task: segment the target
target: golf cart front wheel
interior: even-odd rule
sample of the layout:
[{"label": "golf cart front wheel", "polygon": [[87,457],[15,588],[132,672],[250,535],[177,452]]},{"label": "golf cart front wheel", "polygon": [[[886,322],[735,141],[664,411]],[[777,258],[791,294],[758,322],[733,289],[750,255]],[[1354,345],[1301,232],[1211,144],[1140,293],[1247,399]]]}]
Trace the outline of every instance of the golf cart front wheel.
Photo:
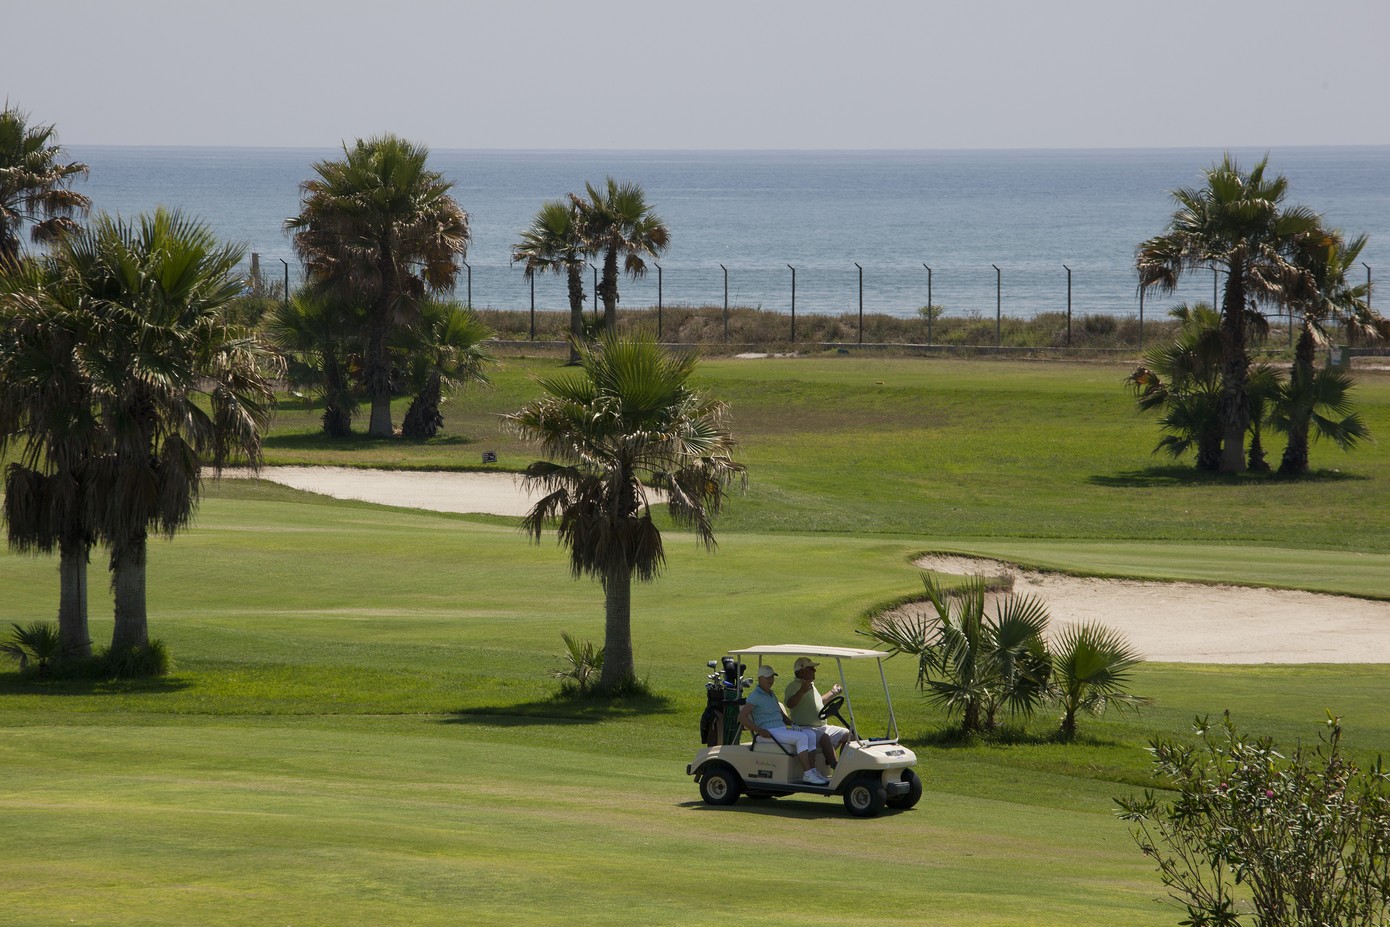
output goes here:
[{"label": "golf cart front wheel", "polygon": [[869,777],[860,777],[850,784],[844,794],[844,802],[848,812],[857,817],[874,817],[884,808],[887,798],[886,790],[879,778]]},{"label": "golf cart front wheel", "polygon": [[726,768],[718,768],[706,773],[700,781],[700,793],[702,798],[707,804],[716,805],[731,805],[737,800],[739,793],[739,782],[733,772]]},{"label": "golf cart front wheel", "polygon": [[904,769],[900,780],[908,784],[908,791],[904,794],[898,795],[888,799],[887,804],[890,808],[901,810],[911,809],[919,802],[923,789],[920,777],[911,769]]}]

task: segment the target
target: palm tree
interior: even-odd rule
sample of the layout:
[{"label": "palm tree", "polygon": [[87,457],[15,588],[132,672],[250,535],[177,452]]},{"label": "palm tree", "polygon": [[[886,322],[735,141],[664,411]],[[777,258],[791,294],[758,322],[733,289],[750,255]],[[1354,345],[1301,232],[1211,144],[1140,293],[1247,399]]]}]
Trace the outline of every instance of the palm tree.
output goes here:
[{"label": "palm tree", "polygon": [[447,303],[428,303],[422,307],[420,322],[407,333],[403,354],[406,380],[416,392],[403,422],[402,431],[404,437],[420,441],[433,437],[445,421],[440,409],[444,392],[451,392],[470,382],[489,383],[484,367],[494,359],[481,345],[494,333],[470,309]]},{"label": "palm tree", "polygon": [[580,351],[580,374],[542,378],[543,396],[503,419],[520,436],[535,441],[554,461],[536,461],[525,470],[526,481],[546,491],[523,520],[523,529],[538,542],[545,525],[556,521],[559,542],[569,550],[572,574],[596,577],[604,588],[606,625],[601,688],[616,694],[635,680],[630,613],[632,577],[649,582],[665,567],[663,539],[651,516],[652,491],[664,493],[668,513],[677,524],[690,527],[709,550],[715,545],[711,519],[720,511],[726,488],[746,470],[729,456],[735,444],[724,424],[725,406],[698,393],[688,384],[696,363],[694,355],[669,353],[649,338],[622,339],[610,335]]},{"label": "palm tree", "polygon": [[370,436],[391,437],[391,360],[388,343],[393,330],[416,321],[423,298],[452,290],[470,239],[469,217],[449,193],[453,185],[438,172],[427,168],[428,149],[389,134],[344,146],[344,159],[319,161],[313,167],[318,176],[301,184],[301,214],[286,220],[285,229],[293,234],[294,247],[305,265],[309,284],[320,292],[363,301],[368,315],[364,340],[364,380],[371,405]]},{"label": "palm tree", "polygon": [[513,246],[512,260],[524,262],[524,275],[529,282],[537,272],[548,271],[566,276],[568,297],[571,314],[570,327],[571,343],[569,364],[574,365],[579,362],[579,344],[583,339],[583,305],[585,298],[582,271],[586,263],[586,245],[580,233],[579,208],[575,203],[556,200],[543,203],[530,226],[521,233],[521,240]]},{"label": "palm tree", "polygon": [[[1280,473],[1299,475],[1307,472],[1307,447],[1309,436],[1329,439],[1345,452],[1371,437],[1369,427],[1354,409],[1349,395],[1353,382],[1345,372],[1331,368],[1324,368],[1282,383],[1272,405],[1271,423],[1276,430],[1289,435],[1290,446],[1294,443],[1294,431],[1300,431],[1302,444],[1302,469],[1286,468],[1281,463]],[[1291,460],[1286,448],[1285,462]]]},{"label": "palm tree", "polygon": [[83,304],[70,305],[50,259],[0,267],[0,327],[6,334],[0,341],[0,456],[17,447],[15,458],[4,470],[4,515],[9,543],[20,551],[59,552],[60,594],[58,616],[61,659],[84,658],[92,654],[88,622],[87,573],[90,550],[95,540],[89,506],[91,460],[103,452],[104,435],[94,410],[91,385],[83,370],[85,349]]},{"label": "palm tree", "polygon": [[1282,300],[1295,275],[1288,255],[1297,238],[1319,227],[1317,214],[1303,207],[1283,207],[1288,182],[1282,175],[1266,178],[1267,156],[1245,173],[1228,153],[1219,164],[1204,172],[1205,186],[1179,189],[1172,194],[1178,206],[1165,233],[1140,244],[1136,261],[1140,287],[1172,292],[1185,271],[1204,268],[1221,269],[1226,275],[1221,311],[1222,360],[1220,404],[1223,439],[1220,470],[1237,473],[1245,469],[1244,436],[1251,419],[1246,384],[1249,366],[1247,351],[1247,309],[1260,300]]},{"label": "palm tree", "polygon": [[618,300],[618,258],[622,256],[625,273],[636,280],[646,274],[645,257],[657,257],[669,247],[670,231],[647,203],[641,185],[630,181],[619,182],[609,176],[601,190],[586,183],[587,201],[571,193],[571,200],[578,211],[582,234],[590,254],[602,256],[602,269],[598,292],[604,304],[605,331],[611,336],[616,334],[616,312]]},{"label": "palm tree", "polygon": [[1346,413],[1345,396],[1350,384],[1340,382],[1346,378],[1320,376],[1314,369],[1316,348],[1327,342],[1327,326],[1338,322],[1356,337],[1383,338],[1390,336],[1390,325],[1369,307],[1369,283],[1353,285],[1347,281],[1347,272],[1355,267],[1368,241],[1364,234],[1347,241],[1339,231],[1320,231],[1306,237],[1298,251],[1298,265],[1303,272],[1298,289],[1290,296],[1291,308],[1301,311],[1302,320],[1287,388],[1283,396],[1280,427],[1287,432],[1288,442],[1278,472],[1296,476],[1307,474],[1310,428],[1316,423],[1319,433],[1332,438],[1345,449],[1365,435],[1356,428],[1357,419],[1344,419],[1349,428],[1315,412],[1317,406]]},{"label": "palm tree", "polygon": [[1048,657],[1043,638],[1049,619],[1047,607],[1037,597],[1008,594],[997,600],[993,619],[986,615],[987,586],[985,576],[970,576],[963,587],[948,593],[930,573],[922,576],[931,612],[894,617],[878,623],[868,634],[895,652],[912,654],[918,661],[917,683],[932,701],[952,715],[960,715],[962,733],[976,733],[995,728],[1001,707],[1013,715],[1030,715],[1045,695],[1049,672]]},{"label": "palm tree", "polygon": [[1055,699],[1064,710],[1059,733],[1064,740],[1073,740],[1076,732],[1076,716],[1082,710],[1098,716],[1111,704],[1122,707],[1143,705],[1147,699],[1128,694],[1125,690],[1130,681],[1130,672],[1143,658],[1120,633],[1100,625],[1087,623],[1065,627],[1052,641],[1052,669],[1051,688]]},{"label": "palm tree", "polygon": [[[1197,469],[1211,471],[1219,470],[1223,432],[1221,413],[1221,321],[1219,313],[1208,303],[1182,304],[1168,311],[1180,323],[1173,341],[1150,348],[1144,355],[1144,362],[1126,380],[1133,389],[1140,410],[1160,412],[1160,426],[1167,432],[1154,450],[1163,451],[1175,459],[1195,449]],[[1279,382],[1276,372],[1266,364],[1251,366],[1246,383],[1251,417],[1250,426],[1251,440],[1248,467],[1267,471],[1260,434],[1266,410],[1278,392]],[[1247,310],[1246,328],[1263,338],[1268,329],[1267,318],[1252,310]]]},{"label": "palm tree", "polygon": [[351,424],[360,404],[352,380],[352,371],[360,355],[360,336],[363,329],[364,313],[360,305],[332,295],[316,295],[304,287],[288,301],[275,305],[267,324],[267,333],[271,343],[285,358],[289,382],[294,387],[307,389],[323,400],[324,411],[321,419],[324,435],[340,439],[351,434]]},{"label": "palm tree", "polygon": [[29,125],[29,115],[7,104],[0,112],[0,266],[18,262],[23,226],[31,224],[31,239],[36,243],[49,242],[77,227],[72,216],[85,214],[91,205],[89,198],[70,189],[71,181],[88,175],[88,166],[79,162],[62,163],[63,152],[53,125]]},{"label": "palm tree", "polygon": [[133,222],[101,215],[91,227],[60,240],[55,257],[70,285],[80,290],[94,316],[84,361],[92,379],[94,401],[110,443],[110,452],[93,462],[92,498],[96,501],[97,534],[109,546],[115,607],[112,654],[149,648],[145,587],[148,532],[153,529],[169,537],[188,524],[197,503],[204,465],[219,469],[235,454],[244,454],[252,467],[259,465],[261,440],[273,410],[272,378],[280,371],[277,360],[246,333],[228,324],[223,314],[243,285],[235,273],[244,251],[220,244],[206,225],[160,209]]}]

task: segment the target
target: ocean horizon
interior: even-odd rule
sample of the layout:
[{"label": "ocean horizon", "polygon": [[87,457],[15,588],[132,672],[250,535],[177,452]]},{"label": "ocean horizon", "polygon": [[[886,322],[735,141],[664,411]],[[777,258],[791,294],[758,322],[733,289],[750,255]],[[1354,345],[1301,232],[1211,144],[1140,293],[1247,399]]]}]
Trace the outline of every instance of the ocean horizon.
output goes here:
[{"label": "ocean horizon", "polygon": [[[864,312],[911,316],[930,299],[950,314],[1025,317],[1069,308],[1076,314],[1135,314],[1139,309],[1132,255],[1138,243],[1163,231],[1172,212],[1171,190],[1201,184],[1201,175],[1227,148],[712,150],[607,150],[431,149],[431,165],[454,183],[454,196],[469,214],[473,236],[456,294],[482,308],[525,309],[533,294],[509,250],[544,200],[562,197],[610,175],[642,184],[653,207],[672,231],[672,246],[645,278],[621,282],[622,306],[724,304],[747,306],[784,312],[791,309],[794,272],[796,312]],[[68,156],[90,165],[90,179],[78,186],[99,209],[131,216],[160,205],[185,210],[258,255],[263,273],[277,280],[287,269],[293,285],[300,272],[282,222],[299,210],[299,184],[313,175],[312,163],[342,151],[336,148],[65,145]],[[1268,153],[1272,170],[1290,179],[1289,203],[1308,205],[1344,231],[1371,237],[1362,259],[1371,274],[1390,273],[1390,145],[1228,149],[1246,167]],[[1172,297],[1147,296],[1145,315],[1158,315],[1176,302],[1212,299],[1213,275],[1193,274]],[[544,311],[568,308],[563,280],[545,276],[534,281],[535,307]]]}]

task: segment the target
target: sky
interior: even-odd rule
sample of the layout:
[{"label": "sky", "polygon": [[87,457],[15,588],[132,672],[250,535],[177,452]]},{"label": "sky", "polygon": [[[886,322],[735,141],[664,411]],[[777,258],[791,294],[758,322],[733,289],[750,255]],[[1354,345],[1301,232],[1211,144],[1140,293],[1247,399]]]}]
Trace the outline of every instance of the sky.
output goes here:
[{"label": "sky", "polygon": [[1390,144],[1390,4],[1383,0],[1032,0],[1025,2],[702,0],[695,2],[444,0],[87,0],[0,0],[0,97],[56,128],[63,144],[325,147],[389,131],[440,149],[888,149],[1246,147]]}]

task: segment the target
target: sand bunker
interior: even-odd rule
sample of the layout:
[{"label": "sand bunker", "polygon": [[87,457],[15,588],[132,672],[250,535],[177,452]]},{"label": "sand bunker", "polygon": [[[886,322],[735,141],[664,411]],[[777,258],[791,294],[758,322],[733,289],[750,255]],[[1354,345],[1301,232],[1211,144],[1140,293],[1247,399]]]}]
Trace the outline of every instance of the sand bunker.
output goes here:
[{"label": "sand bunker", "polygon": [[949,574],[1013,575],[1015,593],[1034,594],[1047,603],[1054,625],[1095,621],[1120,630],[1151,661],[1245,664],[1276,663],[1390,663],[1390,602],[1295,591],[1197,584],[1085,578],[1023,570],[995,561],[953,556],[928,556],[915,562],[922,568]]}]

